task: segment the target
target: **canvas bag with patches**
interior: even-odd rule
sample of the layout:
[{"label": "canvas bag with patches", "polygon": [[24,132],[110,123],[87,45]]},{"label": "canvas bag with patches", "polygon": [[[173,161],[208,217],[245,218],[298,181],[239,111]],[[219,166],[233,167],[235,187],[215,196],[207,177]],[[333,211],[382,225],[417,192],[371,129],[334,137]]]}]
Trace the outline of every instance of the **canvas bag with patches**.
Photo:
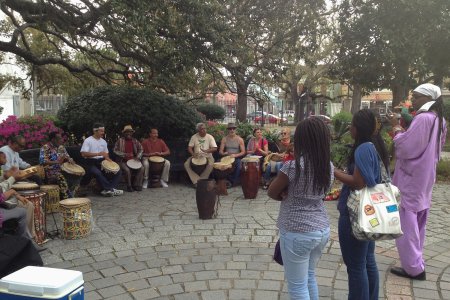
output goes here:
[{"label": "canvas bag with patches", "polygon": [[372,187],[365,187],[360,190],[351,191],[347,203],[352,228],[352,232],[356,239],[361,240],[387,240],[399,238],[403,233],[401,229],[399,210],[400,194],[399,189],[391,183],[391,178],[378,154],[379,158],[382,182]]}]

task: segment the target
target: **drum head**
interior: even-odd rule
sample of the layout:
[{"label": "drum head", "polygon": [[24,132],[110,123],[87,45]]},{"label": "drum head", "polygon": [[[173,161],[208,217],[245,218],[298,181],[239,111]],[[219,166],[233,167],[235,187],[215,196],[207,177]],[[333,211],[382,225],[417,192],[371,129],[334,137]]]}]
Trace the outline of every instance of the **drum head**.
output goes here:
[{"label": "drum head", "polygon": [[193,157],[191,160],[192,164],[197,165],[203,165],[207,164],[207,159],[204,157]]},{"label": "drum head", "polygon": [[235,160],[235,158],[230,156],[226,156],[222,158],[221,159],[220,161],[225,164],[233,164]]},{"label": "drum head", "polygon": [[87,204],[90,204],[90,199],[88,198],[70,198],[68,199],[62,200],[58,203],[60,203],[60,205],[67,207],[74,207]]},{"label": "drum head", "polygon": [[69,174],[78,175],[76,176],[81,176],[85,175],[85,171],[84,168],[77,164],[73,163],[66,162],[61,165],[61,169],[65,172]]},{"label": "drum head", "polygon": [[213,168],[219,170],[225,170],[231,168],[232,166],[231,164],[227,164],[222,162],[216,162],[215,164],[214,162]]},{"label": "drum head", "polygon": [[35,183],[27,182],[17,182],[11,186],[11,188],[18,191],[31,190],[39,190],[39,185]]},{"label": "drum head", "polygon": [[164,162],[164,158],[159,156],[152,156],[147,159],[151,162],[158,163]]},{"label": "drum head", "polygon": [[57,185],[41,185],[40,188],[40,190],[45,191],[58,189],[59,191],[59,186]]},{"label": "drum head", "polygon": [[258,159],[262,157],[260,156],[248,156],[246,157],[245,157],[240,161],[245,162],[257,162],[260,160]]},{"label": "drum head", "polygon": [[141,161],[135,160],[136,159],[131,159],[126,162],[128,163],[126,163],[129,168],[137,170],[141,168],[142,166],[142,165]]},{"label": "drum head", "polygon": [[103,169],[108,172],[117,173],[120,169],[119,165],[113,161],[103,160],[101,163]]}]

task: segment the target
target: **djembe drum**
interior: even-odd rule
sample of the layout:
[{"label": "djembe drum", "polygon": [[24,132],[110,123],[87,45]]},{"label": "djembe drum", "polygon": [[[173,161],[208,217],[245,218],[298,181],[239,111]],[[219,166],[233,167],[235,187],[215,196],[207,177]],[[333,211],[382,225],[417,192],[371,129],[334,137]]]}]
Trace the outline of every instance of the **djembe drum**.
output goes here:
[{"label": "djembe drum", "polygon": [[148,158],[149,162],[149,171],[150,183],[150,187],[155,188],[162,187],[161,182],[161,176],[164,168],[165,160],[163,157],[157,156],[152,156]]},{"label": "djembe drum", "polygon": [[60,201],[60,207],[63,217],[63,237],[70,240],[82,238],[88,235],[91,231],[91,217],[92,219],[91,203],[88,198],[71,198]]},{"label": "djembe drum", "polygon": [[20,195],[24,197],[34,205],[34,220],[35,238],[35,242],[40,245],[46,241],[46,218],[45,205],[47,193],[39,190],[39,186],[35,183],[23,182],[19,182],[11,186],[13,189],[17,191]]},{"label": "djembe drum", "polygon": [[194,171],[196,174],[200,176],[206,168],[207,166],[208,161],[207,161],[206,157],[201,156],[199,157],[192,157],[190,164],[192,171]]},{"label": "djembe drum", "polygon": [[258,192],[260,179],[260,161],[258,157],[247,156],[249,157],[244,157],[241,161],[242,166],[241,167],[241,176],[242,188],[244,195],[244,199],[252,199],[256,198]]},{"label": "djembe drum", "polygon": [[201,219],[211,219],[217,216],[218,202],[218,197],[216,191],[216,184],[214,179],[201,179],[197,181],[196,196],[196,201],[200,220]]},{"label": "djembe drum", "polygon": [[220,195],[228,195],[226,181],[228,176],[234,172],[235,168],[233,164],[235,160],[232,156],[226,156],[222,158],[220,162],[218,162],[214,163],[213,168],[214,177],[216,178],[217,182],[217,193]]},{"label": "djembe drum", "polygon": [[60,212],[59,211],[60,191],[60,189],[58,185],[40,185],[40,190],[47,193],[48,195],[47,200],[45,204],[45,209],[46,213]]},{"label": "djembe drum", "polygon": [[118,173],[120,169],[120,166],[115,162],[107,160],[103,160],[101,163],[101,168],[105,175],[109,177],[109,176],[114,175]]},{"label": "djembe drum", "polygon": [[[85,175],[85,171],[83,167],[77,164],[68,162],[66,162],[61,165],[61,170],[63,175],[66,179],[68,186],[69,189],[72,193],[76,189],[80,182],[83,175],[84,176]],[[58,205],[59,207],[59,202]]]}]

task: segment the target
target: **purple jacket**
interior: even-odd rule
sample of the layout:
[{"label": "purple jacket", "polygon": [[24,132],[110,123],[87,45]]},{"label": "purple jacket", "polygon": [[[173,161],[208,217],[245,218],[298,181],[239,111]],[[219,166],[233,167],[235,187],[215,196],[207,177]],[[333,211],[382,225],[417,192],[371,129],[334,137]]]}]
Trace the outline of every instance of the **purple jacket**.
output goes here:
[{"label": "purple jacket", "polygon": [[395,169],[393,179],[393,184],[399,188],[401,193],[401,207],[409,211],[418,212],[431,207],[432,189],[435,182],[436,174],[436,166],[439,159],[442,148],[445,142],[446,132],[446,128],[445,121],[443,122],[444,130],[442,134],[440,143],[438,143],[437,138],[439,127],[439,120],[434,112],[427,112],[416,115],[407,131],[402,133],[397,134],[394,138],[396,161]]}]

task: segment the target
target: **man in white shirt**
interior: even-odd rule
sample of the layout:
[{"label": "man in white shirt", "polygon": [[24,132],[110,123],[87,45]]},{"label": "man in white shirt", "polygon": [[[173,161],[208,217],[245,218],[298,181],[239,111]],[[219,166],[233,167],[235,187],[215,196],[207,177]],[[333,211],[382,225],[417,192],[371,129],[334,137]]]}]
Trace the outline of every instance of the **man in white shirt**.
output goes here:
[{"label": "man in white shirt", "polygon": [[123,190],[116,189],[121,179],[122,172],[120,170],[109,179],[103,173],[101,167],[101,162],[106,159],[106,160],[111,161],[108,150],[106,141],[103,138],[105,131],[104,124],[96,123],[93,127],[93,135],[85,139],[80,151],[83,158],[85,158],[84,163],[86,170],[86,174],[82,179],[80,185],[86,186],[94,175],[104,190],[100,192],[104,196],[117,196],[123,194]]},{"label": "man in white shirt", "polygon": [[[21,169],[24,170],[32,166],[30,164],[22,160],[19,155],[19,151],[25,149],[26,145],[26,141],[24,137],[19,135],[14,136],[10,136],[8,139],[8,144],[0,148],[0,151],[4,153],[6,157],[6,163],[2,167],[2,171],[8,171],[12,168]],[[33,181],[39,185],[43,185],[42,180],[38,175],[33,175],[26,178]]]},{"label": "man in white shirt", "polygon": [[[204,123],[199,123],[196,125],[197,133],[192,136],[189,142],[188,147],[188,151],[191,155],[184,164],[185,169],[193,184],[195,188],[199,179],[208,179],[213,169],[214,159],[212,153],[217,150],[217,145],[213,136],[206,133],[206,128]],[[199,175],[192,170],[191,166],[191,162],[192,158],[197,158],[200,157],[205,157],[207,160],[207,164],[205,170]]]}]

